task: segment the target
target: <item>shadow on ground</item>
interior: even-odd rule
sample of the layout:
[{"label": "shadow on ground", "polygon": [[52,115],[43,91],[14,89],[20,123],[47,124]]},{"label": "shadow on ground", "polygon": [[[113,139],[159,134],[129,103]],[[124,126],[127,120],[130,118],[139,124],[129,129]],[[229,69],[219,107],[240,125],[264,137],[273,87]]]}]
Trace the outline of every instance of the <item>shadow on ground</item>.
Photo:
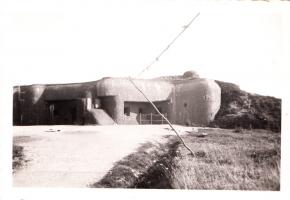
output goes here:
[{"label": "shadow on ground", "polygon": [[120,161],[116,163],[114,167],[98,182],[91,185],[91,187],[100,188],[146,188],[167,189],[171,189],[169,178],[171,173],[171,166],[170,164],[175,155],[176,150],[179,143],[175,136],[166,136],[167,142],[165,143],[156,143],[148,142],[139,147],[135,153],[129,155]]}]

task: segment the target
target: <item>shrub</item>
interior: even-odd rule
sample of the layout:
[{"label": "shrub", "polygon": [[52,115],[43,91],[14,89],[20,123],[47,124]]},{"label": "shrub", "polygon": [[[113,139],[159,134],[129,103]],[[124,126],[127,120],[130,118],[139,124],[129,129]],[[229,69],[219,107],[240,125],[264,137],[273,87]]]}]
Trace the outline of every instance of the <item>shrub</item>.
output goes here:
[{"label": "shrub", "polygon": [[269,129],[277,132],[281,132],[281,100],[273,97],[251,94],[241,90],[238,86],[231,83],[216,81],[221,88],[221,105],[220,109],[215,117],[215,120],[209,125],[213,127],[230,128],[234,128],[239,126],[247,129],[252,128],[265,129]]}]

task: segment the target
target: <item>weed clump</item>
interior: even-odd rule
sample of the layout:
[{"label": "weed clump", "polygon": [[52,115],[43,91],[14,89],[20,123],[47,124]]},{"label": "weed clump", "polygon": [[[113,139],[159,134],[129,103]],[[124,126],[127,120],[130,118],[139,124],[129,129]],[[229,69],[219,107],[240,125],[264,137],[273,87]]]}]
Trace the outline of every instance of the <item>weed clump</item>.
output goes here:
[{"label": "weed clump", "polygon": [[13,164],[12,162],[13,173],[17,171],[16,170],[20,169],[25,163],[26,162],[27,162],[24,158],[23,147],[18,145],[13,145]]}]

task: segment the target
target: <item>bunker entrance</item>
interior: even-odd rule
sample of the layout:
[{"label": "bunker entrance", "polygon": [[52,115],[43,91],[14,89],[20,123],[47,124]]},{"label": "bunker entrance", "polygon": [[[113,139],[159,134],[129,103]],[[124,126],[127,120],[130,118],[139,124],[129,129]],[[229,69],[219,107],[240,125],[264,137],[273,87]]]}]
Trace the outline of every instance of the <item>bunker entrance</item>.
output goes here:
[{"label": "bunker entrance", "polygon": [[49,110],[49,118],[50,124],[55,125],[68,125],[79,124],[83,124],[83,106],[82,101],[78,100],[55,100],[51,101],[47,101]]},{"label": "bunker entrance", "polygon": [[[133,102],[125,101],[124,104],[124,112],[123,114],[128,122],[135,122],[139,124],[161,124],[166,123],[162,117],[157,113],[149,102]],[[166,101],[155,101],[154,103],[158,109],[164,116],[168,117],[167,114],[169,111],[170,104],[168,100],[164,100]]]}]

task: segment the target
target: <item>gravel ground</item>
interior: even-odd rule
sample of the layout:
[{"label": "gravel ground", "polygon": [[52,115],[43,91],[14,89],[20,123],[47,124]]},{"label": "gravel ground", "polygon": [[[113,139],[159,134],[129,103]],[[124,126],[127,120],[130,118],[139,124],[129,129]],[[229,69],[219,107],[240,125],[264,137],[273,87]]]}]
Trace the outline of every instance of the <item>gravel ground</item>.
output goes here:
[{"label": "gravel ground", "polygon": [[[13,185],[16,187],[86,187],[90,184],[98,181],[113,167],[114,163],[133,152],[143,143],[150,141],[162,142],[164,140],[161,136],[175,134],[165,125],[112,125],[110,126],[30,126],[14,127],[14,144],[20,145],[24,147],[24,153],[28,161],[27,165],[13,174]],[[188,127],[175,126],[182,132],[191,129]]]}]

